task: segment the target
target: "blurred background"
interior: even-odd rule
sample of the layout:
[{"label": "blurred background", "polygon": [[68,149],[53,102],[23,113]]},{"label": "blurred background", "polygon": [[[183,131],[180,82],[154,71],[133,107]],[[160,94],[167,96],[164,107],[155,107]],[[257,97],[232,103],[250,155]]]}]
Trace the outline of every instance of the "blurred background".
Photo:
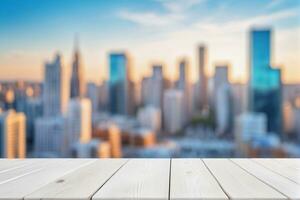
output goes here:
[{"label": "blurred background", "polygon": [[226,0],[118,0],[111,1],[98,0],[0,0],[0,157],[7,158],[42,157],[104,158],[135,157],[290,157],[300,157],[300,0],[254,0],[250,1]]}]

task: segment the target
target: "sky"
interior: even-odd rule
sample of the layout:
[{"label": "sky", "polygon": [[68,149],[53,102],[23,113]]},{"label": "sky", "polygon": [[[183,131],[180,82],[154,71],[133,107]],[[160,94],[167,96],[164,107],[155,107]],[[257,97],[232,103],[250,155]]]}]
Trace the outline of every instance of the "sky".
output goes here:
[{"label": "sky", "polygon": [[213,76],[215,64],[229,64],[230,82],[246,82],[248,77],[249,31],[253,28],[267,27],[272,29],[272,67],[282,68],[283,82],[288,83],[300,83],[300,0],[253,0],[249,1],[231,0],[110,0],[0,0],[0,79],[11,79],[42,80],[44,63],[54,58],[58,51],[63,57],[64,66],[69,73],[73,57],[75,35],[79,36],[79,44],[87,80],[98,82],[108,78],[108,53],[116,51],[128,51],[132,60],[134,73],[133,78],[138,81],[142,76],[147,76],[151,74],[151,65],[163,62],[165,75],[174,81],[177,77],[179,59],[186,58],[190,61],[193,81],[197,80],[197,46],[205,43],[208,53],[208,64],[206,70],[207,75]]}]

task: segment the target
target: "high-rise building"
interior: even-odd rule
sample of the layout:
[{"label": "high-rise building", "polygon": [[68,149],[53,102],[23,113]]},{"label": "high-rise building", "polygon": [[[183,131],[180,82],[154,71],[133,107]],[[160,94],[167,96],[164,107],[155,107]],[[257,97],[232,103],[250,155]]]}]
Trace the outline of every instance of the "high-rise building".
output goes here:
[{"label": "high-rise building", "polygon": [[0,157],[9,158],[25,158],[26,156],[26,118],[24,114],[22,113],[18,113],[13,110],[9,110],[9,111],[2,113],[0,113]]},{"label": "high-rise building", "polygon": [[161,110],[158,108],[151,106],[147,106],[140,109],[139,109],[138,113],[137,118],[141,126],[145,127],[153,131],[158,132],[161,130]]},{"label": "high-rise building", "polygon": [[66,138],[66,143],[67,151],[69,151],[74,143],[78,141],[84,142],[88,142],[91,138],[92,131],[91,133],[92,124],[91,117],[92,113],[91,106],[91,102],[89,99],[85,98],[73,98],[75,99],[71,99],[69,103],[68,108],[66,115],[67,125],[67,130],[65,140]]},{"label": "high-rise building", "polygon": [[151,105],[152,94],[148,92],[151,91],[152,85],[152,81],[151,77],[144,77],[141,82],[141,95],[142,105],[144,106]]},{"label": "high-rise building", "polygon": [[86,96],[91,100],[92,109],[92,113],[96,113],[99,109],[99,89],[98,85],[97,85],[94,83],[88,83],[87,88],[87,92]]},{"label": "high-rise building", "polygon": [[152,91],[151,97],[152,95],[151,105],[152,105],[158,108],[162,109],[163,105],[163,97],[164,83],[164,79],[163,74],[162,65],[154,65],[152,68],[152,72],[151,83],[152,87],[151,91]]},{"label": "high-rise building", "polygon": [[164,95],[163,104],[164,102],[163,111],[163,118],[164,128],[167,133],[175,134],[176,133],[182,129],[183,123],[183,92],[179,90],[171,89],[164,91]]},{"label": "high-rise building", "polygon": [[73,98],[79,97],[83,97],[85,96],[86,88],[84,76],[84,71],[80,53],[79,51],[78,42],[76,39],[75,44],[75,49],[72,68],[71,80],[70,97]]},{"label": "high-rise building", "polygon": [[53,62],[47,63],[45,64],[44,77],[43,103],[43,108],[44,116],[47,117],[54,117],[62,114],[65,110],[67,105],[68,99],[68,92],[67,94],[68,89],[67,82],[63,68],[62,64],[61,57],[58,53]]},{"label": "high-rise building", "polygon": [[236,145],[239,152],[239,154],[247,154],[248,149],[247,145],[253,138],[258,137],[263,137],[267,132],[267,119],[264,113],[244,113],[240,115],[235,119],[235,125],[234,129],[235,139]]},{"label": "high-rise building", "polygon": [[282,125],[282,113],[281,90],[281,71],[278,69],[273,69],[270,64],[271,62],[271,29],[258,29],[256,30],[252,30],[250,34],[250,69],[249,92],[249,110],[253,112],[260,112],[265,113],[268,123],[268,131],[273,132],[280,134]]},{"label": "high-rise building", "polygon": [[133,95],[129,95],[132,93],[131,87],[130,76],[130,61],[127,54],[122,52],[123,53],[111,53],[109,58],[110,62],[109,75],[109,81],[110,93],[109,98],[110,108],[110,112],[114,114],[131,114],[132,108],[132,103],[134,103],[133,99]]},{"label": "high-rise building", "polygon": [[199,68],[199,78],[200,88],[199,105],[200,109],[204,109],[208,104],[208,100],[207,83],[207,79],[205,70],[207,63],[207,53],[206,48],[204,45],[200,45],[198,49],[199,56],[198,60]]},{"label": "high-rise building", "polygon": [[100,86],[99,89],[99,110],[102,111],[106,111],[108,110],[109,98],[109,86],[108,81],[103,81]]},{"label": "high-rise building", "polygon": [[64,142],[64,134],[66,130],[65,121],[63,114],[65,113],[69,97],[68,92],[68,82],[65,76],[60,55],[56,55],[55,60],[51,63],[46,63],[45,66],[44,89],[43,92],[43,117],[36,119],[34,123],[34,147],[35,155],[41,157],[47,157],[52,156],[56,157],[60,156],[63,151],[62,149]]},{"label": "high-rise building", "polygon": [[[231,131],[233,123],[233,115],[234,117],[233,110],[233,100],[230,86],[229,84],[226,84],[219,86],[216,92],[215,116],[216,122],[216,131],[218,135],[231,134]],[[232,136],[234,135],[229,135]]]},{"label": "high-rise building", "polygon": [[177,88],[183,92],[183,101],[184,115],[183,119],[184,123],[188,122],[192,115],[193,103],[191,78],[190,77],[190,67],[188,61],[185,59],[184,59],[180,61],[179,66],[179,79],[177,82]]},{"label": "high-rise building", "polygon": [[66,130],[66,125],[65,118],[61,116],[57,116],[55,117],[45,117],[39,118],[35,120],[34,141],[34,146],[35,156],[38,157],[61,157],[65,151],[66,145],[65,147],[64,138]]},{"label": "high-rise building", "polygon": [[33,98],[29,98],[27,101],[26,109],[25,113],[26,117],[26,132],[27,132],[26,136],[27,142],[27,150],[30,151],[33,149],[34,137],[34,124],[36,119],[40,117],[42,117],[43,112],[43,103],[41,98],[37,97]]}]

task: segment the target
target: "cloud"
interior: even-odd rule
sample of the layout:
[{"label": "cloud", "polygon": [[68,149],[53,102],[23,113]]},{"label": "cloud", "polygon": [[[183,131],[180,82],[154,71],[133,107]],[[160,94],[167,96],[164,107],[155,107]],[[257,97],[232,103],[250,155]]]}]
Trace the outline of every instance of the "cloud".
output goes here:
[{"label": "cloud", "polygon": [[167,10],[163,13],[159,13],[156,11],[140,12],[124,10],[119,13],[118,14],[118,15],[121,19],[129,21],[137,24],[141,26],[143,26],[150,27],[148,26],[157,27],[168,26],[180,23],[183,20],[187,18],[188,14],[188,10],[192,7],[198,4],[205,2],[205,0],[156,0],[160,5],[166,9]]},{"label": "cloud", "polygon": [[283,2],[284,4],[284,0],[271,0],[269,4],[267,4],[266,8],[269,9],[273,9],[279,7]]},{"label": "cloud", "polygon": [[120,17],[124,20],[130,21],[139,25],[144,26],[156,26],[160,27],[161,26],[165,26],[174,24],[183,19],[183,16],[181,15],[167,14],[158,14],[154,12],[135,12],[123,11],[119,13],[119,17]]},{"label": "cloud", "polygon": [[182,12],[187,10],[193,6],[200,4],[205,2],[205,0],[156,0],[159,2],[169,11],[175,13]]}]

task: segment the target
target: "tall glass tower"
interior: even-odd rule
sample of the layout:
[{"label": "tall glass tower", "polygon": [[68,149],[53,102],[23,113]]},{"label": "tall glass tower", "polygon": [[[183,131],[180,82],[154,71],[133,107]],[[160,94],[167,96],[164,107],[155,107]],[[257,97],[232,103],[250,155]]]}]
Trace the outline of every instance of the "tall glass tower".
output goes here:
[{"label": "tall glass tower", "polygon": [[128,79],[128,61],[127,57],[125,53],[112,53],[109,57],[110,62],[109,79],[109,83],[110,89],[109,93],[110,111],[113,114],[127,114],[127,101]]},{"label": "tall glass tower", "polygon": [[267,117],[268,125],[268,131],[274,132],[279,134],[281,131],[282,116],[281,91],[281,73],[280,69],[274,69],[270,66],[271,56],[271,30],[267,29],[261,29],[259,30],[252,30],[250,34],[250,69],[249,92],[249,107],[250,111],[264,113]]}]

